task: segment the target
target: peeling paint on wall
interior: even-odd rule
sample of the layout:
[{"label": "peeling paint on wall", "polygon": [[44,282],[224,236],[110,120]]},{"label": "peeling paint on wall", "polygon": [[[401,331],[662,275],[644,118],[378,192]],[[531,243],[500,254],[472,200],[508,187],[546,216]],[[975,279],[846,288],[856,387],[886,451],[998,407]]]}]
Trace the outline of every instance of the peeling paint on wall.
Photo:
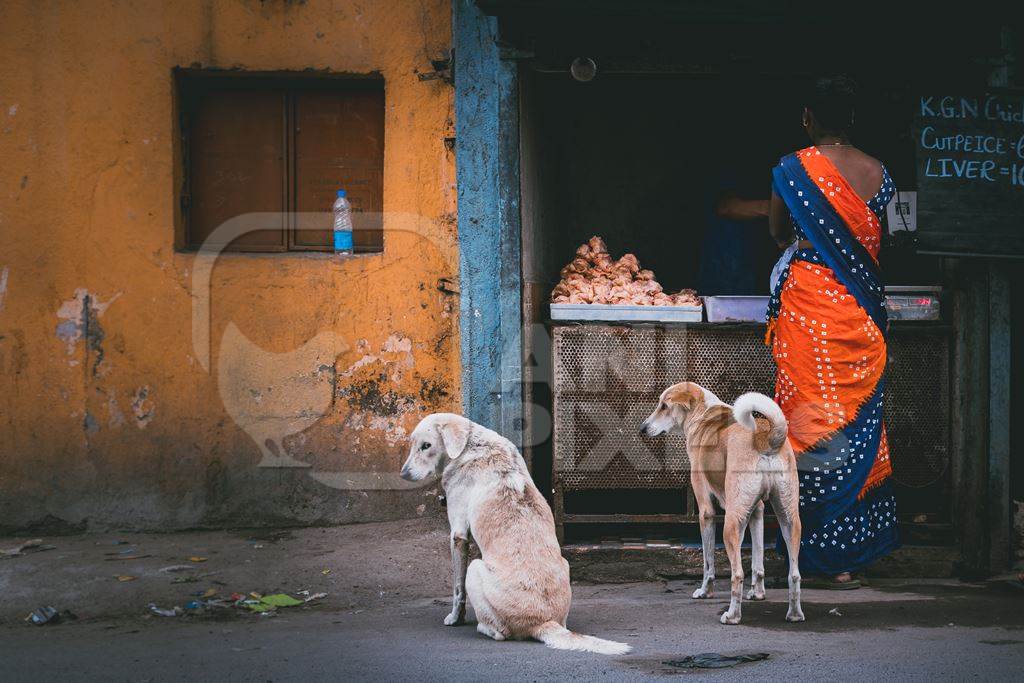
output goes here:
[{"label": "peeling paint on wall", "polygon": [[366,353],[370,347],[366,339],[359,340],[356,349],[365,354],[343,372],[340,377],[352,379],[338,388],[339,396],[345,398],[350,405],[373,413],[384,415],[394,415],[399,413],[407,399],[397,393],[394,387],[402,382],[407,371],[415,368],[415,359],[412,352],[413,345],[410,338],[397,334],[392,334],[382,343],[379,351],[374,354]]},{"label": "peeling paint on wall", "polygon": [[63,302],[57,312],[57,317],[63,321],[56,326],[55,335],[65,343],[68,357],[74,355],[78,342],[85,340],[86,350],[95,354],[91,371],[96,374],[104,358],[103,342],[105,334],[99,320],[112,303],[122,295],[120,291],[105,302],[100,301],[97,297],[84,288],[78,288],[73,298]]},{"label": "peeling paint on wall", "polygon": [[405,354],[405,356],[410,363],[412,362],[412,340],[407,337],[401,336],[397,334],[391,334],[385,341],[382,346],[382,352],[387,353]]},{"label": "peeling paint on wall", "polygon": [[115,394],[112,391],[108,399],[108,427],[115,428],[122,426],[125,422],[125,417],[117,403]]},{"label": "peeling paint on wall", "polygon": [[137,389],[132,397],[131,408],[135,418],[136,426],[140,429],[144,429],[150,422],[154,415],[155,407],[149,398],[150,390],[149,386],[142,386]]},{"label": "peeling paint on wall", "polygon": [[0,272],[0,313],[4,310],[8,284],[9,269],[6,265]]},{"label": "peeling paint on wall", "polygon": [[[346,428],[358,432],[369,430],[382,434],[388,446],[393,447],[403,442],[413,425],[408,423],[447,404],[452,398],[448,384],[440,378],[419,376],[415,371],[414,345],[410,337],[395,333],[385,339],[376,353],[370,353],[370,345],[366,339],[360,339],[355,348],[363,355],[338,376],[346,380],[338,385],[337,394],[352,410],[343,423]],[[409,373],[413,375],[411,383],[404,380]]]},{"label": "peeling paint on wall", "polygon": [[400,382],[403,378],[405,370],[413,368],[416,363],[412,351],[413,346],[410,338],[395,334],[391,334],[382,344],[380,350],[377,354],[368,354],[369,345],[367,339],[361,339],[357,342],[356,349],[364,355],[339,375],[343,377],[352,377],[362,368],[371,364],[382,363],[387,369],[387,375],[392,382]]}]

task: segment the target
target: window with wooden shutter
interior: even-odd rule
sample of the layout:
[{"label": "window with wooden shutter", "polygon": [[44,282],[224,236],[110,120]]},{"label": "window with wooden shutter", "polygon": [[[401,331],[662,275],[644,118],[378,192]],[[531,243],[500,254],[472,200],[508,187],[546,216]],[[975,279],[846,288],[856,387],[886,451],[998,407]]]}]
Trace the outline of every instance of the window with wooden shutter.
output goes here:
[{"label": "window with wooden shutter", "polygon": [[243,74],[180,69],[177,73],[181,132],[183,177],[181,199],[183,226],[178,243],[184,249],[198,249],[218,227],[233,219],[248,231],[230,243],[227,250],[259,252],[332,251],[332,208],[338,188],[345,188],[353,209],[354,251],[360,253],[383,251],[382,214],[383,205],[384,85],[381,79],[295,74]]}]

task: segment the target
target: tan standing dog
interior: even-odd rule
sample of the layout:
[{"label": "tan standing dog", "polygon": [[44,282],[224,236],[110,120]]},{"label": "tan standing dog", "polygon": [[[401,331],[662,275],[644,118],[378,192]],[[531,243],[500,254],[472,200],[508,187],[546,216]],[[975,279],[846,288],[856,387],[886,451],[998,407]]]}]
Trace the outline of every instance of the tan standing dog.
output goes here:
[{"label": "tan standing dog", "polygon": [[[444,618],[445,625],[456,625],[464,622],[467,595],[477,615],[477,631],[496,640],[534,638],[555,649],[578,650],[614,655],[630,652],[629,645],[571,632],[565,627],[571,601],[569,566],[561,554],[550,508],[537,489],[516,446],[502,436],[459,415],[438,412],[423,419],[411,435],[410,453],[400,473],[403,478],[414,482],[439,473],[446,498],[450,525],[454,591],[452,612]],[[475,540],[483,556],[467,566],[469,539]]]},{"label": "tan standing dog", "polygon": [[[760,393],[747,393],[737,399],[735,406],[726,405],[711,392],[692,382],[683,382],[667,388],[662,394],[657,407],[640,428],[642,435],[655,436],[669,432],[679,432],[685,435],[691,471],[691,484],[699,510],[699,520],[703,545],[704,573],[702,584],[693,594],[693,599],[712,597],[715,574],[715,513],[712,497],[716,498],[725,511],[723,538],[731,568],[731,600],[729,608],[721,617],[722,624],[740,624],[743,580],[740,546],[749,520],[752,549],[752,580],[747,599],[764,600],[764,539],[763,524],[764,502],[769,499],[782,531],[789,555],[789,602],[786,621],[803,621],[798,561],[801,533],[799,513],[799,487],[794,453],[787,439],[788,427],[784,414],[772,399]],[[754,421],[753,411],[765,416]]]}]

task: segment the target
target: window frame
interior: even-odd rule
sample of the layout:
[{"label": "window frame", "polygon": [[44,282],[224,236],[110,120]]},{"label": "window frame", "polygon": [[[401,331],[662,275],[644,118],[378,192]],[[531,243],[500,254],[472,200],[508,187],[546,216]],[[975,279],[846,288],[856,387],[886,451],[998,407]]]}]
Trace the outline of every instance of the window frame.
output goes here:
[{"label": "window frame", "polygon": [[[379,72],[361,74],[325,72],[250,71],[175,67],[173,74],[176,131],[175,178],[175,251],[196,253],[202,245],[191,240],[191,206],[193,194],[191,171],[193,148],[191,137],[196,104],[204,93],[215,90],[276,91],[282,94],[282,145],[283,155],[281,191],[285,217],[281,230],[284,234],[280,245],[257,245],[240,248],[224,248],[228,252],[238,254],[334,253],[330,245],[322,246],[296,243],[296,219],[297,175],[295,151],[296,94],[315,91],[342,92],[359,90],[380,92],[384,99],[384,113],[386,118],[386,94],[385,81]],[[380,254],[385,250],[382,228],[380,241],[371,248],[355,246],[353,254]],[[383,203],[384,181],[383,163],[386,151],[386,125],[384,125],[381,159],[381,199]]]}]

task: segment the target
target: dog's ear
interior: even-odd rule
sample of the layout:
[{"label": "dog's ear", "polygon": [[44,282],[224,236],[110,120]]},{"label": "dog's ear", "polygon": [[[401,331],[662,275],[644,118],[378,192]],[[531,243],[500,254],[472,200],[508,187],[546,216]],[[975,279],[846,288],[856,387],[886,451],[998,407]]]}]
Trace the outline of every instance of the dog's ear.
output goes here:
[{"label": "dog's ear", "polygon": [[664,399],[667,404],[679,406],[686,410],[691,410],[695,407],[697,399],[697,395],[692,384],[688,382],[682,382],[671,387],[665,392]]},{"label": "dog's ear", "polygon": [[463,452],[467,445],[471,427],[469,421],[460,417],[455,417],[438,423],[437,427],[441,439],[445,447],[445,451],[450,459],[458,458]]}]

